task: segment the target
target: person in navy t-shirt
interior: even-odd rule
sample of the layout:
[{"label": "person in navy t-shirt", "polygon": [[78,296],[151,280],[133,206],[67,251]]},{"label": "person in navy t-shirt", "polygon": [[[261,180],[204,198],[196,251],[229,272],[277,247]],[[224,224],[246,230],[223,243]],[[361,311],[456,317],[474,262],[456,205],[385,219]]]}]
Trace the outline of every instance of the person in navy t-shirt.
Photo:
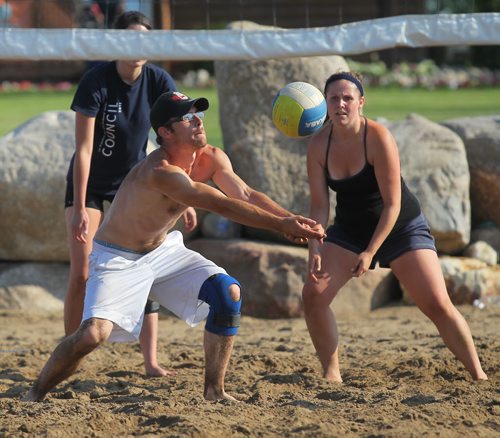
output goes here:
[{"label": "person in navy t-shirt", "polygon": [[[68,170],[65,209],[71,263],[69,283],[64,305],[64,319],[66,336],[72,334],[80,325],[89,267],[88,257],[92,249],[92,241],[104,214],[104,201],[112,201],[122,181],[132,167],[145,157],[150,128],[149,114],[151,106],[162,93],[177,90],[173,78],[164,70],[143,60],[101,62],[85,73],[80,82],[71,105],[76,114],[75,145],[76,149]],[[147,375],[162,376],[168,373],[158,365],[156,356],[158,313],[159,305],[149,300],[145,310],[145,321],[140,339]],[[115,22],[115,29],[129,29],[137,31],[147,31],[151,29],[150,21],[141,12],[129,11],[120,15]],[[192,208],[184,218],[188,231],[196,226],[196,216]]]}]

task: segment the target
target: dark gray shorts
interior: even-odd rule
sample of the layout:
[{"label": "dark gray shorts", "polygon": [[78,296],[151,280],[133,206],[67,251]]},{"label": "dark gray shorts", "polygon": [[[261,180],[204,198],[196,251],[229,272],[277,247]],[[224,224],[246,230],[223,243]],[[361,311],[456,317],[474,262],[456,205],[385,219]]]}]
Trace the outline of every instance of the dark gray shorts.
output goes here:
[{"label": "dark gray shorts", "polygon": [[[410,221],[395,233],[391,234],[384,242],[373,258],[370,269],[374,269],[378,261],[380,267],[388,268],[391,262],[406,252],[419,249],[430,249],[436,251],[435,242],[433,236],[431,235],[429,226],[424,216],[421,214]],[[335,224],[327,228],[327,237],[324,241],[336,244],[343,248],[358,254],[364,251],[368,245],[369,241],[362,242],[346,232],[340,227]]]},{"label": "dark gray shorts", "polygon": [[[87,189],[85,201],[85,206],[88,208],[97,209],[104,213],[104,201],[111,203],[113,200],[115,195],[104,195],[91,192]],[[73,183],[66,183],[65,203],[64,206],[66,208],[73,206],[74,202]]]}]

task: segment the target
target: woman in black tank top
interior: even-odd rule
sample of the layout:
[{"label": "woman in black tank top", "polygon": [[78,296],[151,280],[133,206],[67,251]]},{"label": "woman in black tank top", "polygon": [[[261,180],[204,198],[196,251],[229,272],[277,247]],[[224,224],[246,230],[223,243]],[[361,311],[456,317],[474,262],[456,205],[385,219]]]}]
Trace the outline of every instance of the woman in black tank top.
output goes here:
[{"label": "woman in black tank top", "polygon": [[318,222],[326,229],[329,221],[329,188],[337,193],[337,202],[334,223],[327,230],[326,242],[309,241],[308,277],[303,289],[303,300],[307,326],[322,365],[324,378],[333,381],[342,381],[338,356],[338,329],[330,304],[343,286],[353,277],[360,277],[377,263],[390,268],[421,311],[433,321],[447,346],[463,364],[474,379],[487,379],[479,360],[468,325],[452,303],[448,295],[433,240],[417,199],[409,190],[401,176],[397,144],[386,127],[361,115],[365,98],[360,76],[349,72],[340,72],[329,77],[324,86],[329,118],[321,131],[309,141],[307,161],[310,191],[310,217]]}]

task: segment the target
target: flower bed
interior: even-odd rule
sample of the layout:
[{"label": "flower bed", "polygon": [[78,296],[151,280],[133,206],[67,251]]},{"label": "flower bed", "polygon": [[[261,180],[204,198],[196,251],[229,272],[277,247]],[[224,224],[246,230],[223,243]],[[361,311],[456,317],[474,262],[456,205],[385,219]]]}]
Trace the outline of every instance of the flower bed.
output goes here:
[{"label": "flower bed", "polygon": [[406,62],[395,64],[390,69],[381,61],[369,63],[362,63],[347,59],[350,70],[356,71],[362,74],[364,79],[364,83],[370,86],[393,86],[407,88],[421,87],[429,89],[438,88],[447,88],[451,89],[495,86],[500,84],[500,70],[492,70],[485,68],[471,67],[457,67],[445,66],[439,67],[431,60],[424,60],[419,63],[410,63]]}]

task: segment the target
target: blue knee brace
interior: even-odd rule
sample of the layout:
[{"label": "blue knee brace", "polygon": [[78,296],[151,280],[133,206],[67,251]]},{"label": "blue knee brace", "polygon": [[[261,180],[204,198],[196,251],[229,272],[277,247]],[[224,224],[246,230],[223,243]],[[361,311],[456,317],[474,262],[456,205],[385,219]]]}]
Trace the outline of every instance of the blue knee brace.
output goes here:
[{"label": "blue knee brace", "polygon": [[[202,284],[199,294],[199,299],[207,303],[210,307],[206,322],[205,329],[210,332],[218,335],[231,336],[236,335],[239,325],[241,313],[240,314],[241,304],[241,286],[239,282],[231,276],[224,274],[217,274],[210,277]],[[240,287],[240,298],[237,302],[230,297],[229,287],[234,284]]]}]

